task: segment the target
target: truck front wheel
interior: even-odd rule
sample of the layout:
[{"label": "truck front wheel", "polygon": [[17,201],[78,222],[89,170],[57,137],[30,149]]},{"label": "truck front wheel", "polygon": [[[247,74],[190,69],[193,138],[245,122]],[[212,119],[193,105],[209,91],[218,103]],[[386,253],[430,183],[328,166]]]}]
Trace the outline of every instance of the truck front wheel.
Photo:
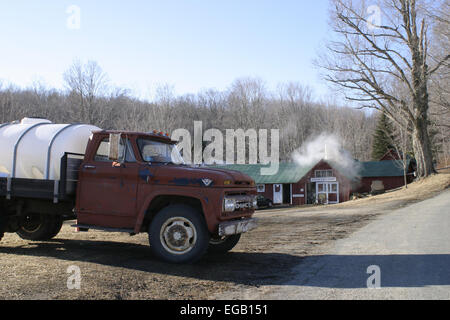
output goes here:
[{"label": "truck front wheel", "polygon": [[237,235],[233,235],[220,238],[221,237],[211,237],[209,245],[208,252],[214,254],[221,254],[226,253],[234,248],[238,243],[241,237],[241,234],[235,234]]},{"label": "truck front wheel", "polygon": [[22,239],[36,241],[50,240],[52,238],[61,230],[62,222],[60,226],[60,217],[53,216],[36,213],[29,213],[22,217],[20,221],[20,227],[17,233]]},{"label": "truck front wheel", "polygon": [[149,226],[149,239],[151,250],[158,258],[171,263],[193,263],[202,257],[206,252],[208,248],[209,238],[209,233],[202,215],[193,208],[185,205],[170,205],[159,212]]}]

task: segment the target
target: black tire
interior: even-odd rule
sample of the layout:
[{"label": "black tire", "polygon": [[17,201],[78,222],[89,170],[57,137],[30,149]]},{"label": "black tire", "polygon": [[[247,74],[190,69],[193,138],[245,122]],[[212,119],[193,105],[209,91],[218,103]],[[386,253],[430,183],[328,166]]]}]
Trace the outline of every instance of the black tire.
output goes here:
[{"label": "black tire", "polygon": [[0,214],[0,241],[1,241],[4,235],[4,232],[6,228],[6,219],[2,216]]},{"label": "black tire", "polygon": [[149,229],[149,237],[150,247],[152,251],[158,258],[171,263],[192,263],[197,261],[207,252],[210,236],[203,217],[200,212],[189,206],[183,205],[170,205],[159,212],[154,218],[150,224]]},{"label": "black tire", "polygon": [[56,221],[57,217],[54,216],[35,213],[30,213],[21,218],[20,224],[20,228],[16,233],[23,239],[27,240],[38,241],[49,240],[55,236],[56,231],[57,227]]},{"label": "black tire", "polygon": [[54,224],[52,230],[49,234],[48,236],[48,240],[53,238],[57,236],[61,230],[64,221],[63,218],[60,216],[55,216],[54,219]]},{"label": "black tire", "polygon": [[223,254],[228,252],[234,248],[238,243],[241,237],[241,234],[235,234],[237,235],[233,235],[225,237],[221,239],[217,238],[211,238],[209,244],[208,253],[215,254]]}]

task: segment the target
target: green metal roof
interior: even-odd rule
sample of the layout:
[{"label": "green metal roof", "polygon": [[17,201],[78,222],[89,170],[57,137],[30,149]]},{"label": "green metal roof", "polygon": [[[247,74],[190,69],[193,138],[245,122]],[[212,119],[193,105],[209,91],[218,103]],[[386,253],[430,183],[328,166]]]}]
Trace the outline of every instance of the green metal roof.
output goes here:
[{"label": "green metal roof", "polygon": [[[273,175],[264,175],[261,173],[261,169],[270,167],[270,165],[256,164],[243,164],[221,165],[213,165],[211,167],[238,171],[248,175],[254,180],[256,184],[287,184],[296,183],[302,179],[318,162],[308,166],[301,166],[296,163],[279,163],[279,168],[277,173]],[[383,160],[385,161],[358,162],[359,168],[358,177],[386,177],[403,176],[403,171],[402,162],[399,160]],[[339,166],[331,161],[327,161],[328,163],[342,174],[346,173],[339,170]],[[410,160],[408,160],[407,167],[409,167]]]},{"label": "green metal roof", "polygon": [[295,163],[279,163],[279,167],[277,173],[273,175],[264,175],[261,173],[261,169],[270,167],[270,165],[254,164],[244,164],[222,165],[215,165],[211,167],[238,171],[248,175],[254,180],[256,184],[286,184],[295,183],[299,181],[304,176],[313,168],[315,164],[310,166],[304,167],[300,166]]},{"label": "green metal roof", "polygon": [[[401,160],[385,160],[381,161],[360,162],[360,177],[386,177],[403,176],[403,165]],[[407,168],[409,167],[410,161],[408,158],[407,163]]]}]

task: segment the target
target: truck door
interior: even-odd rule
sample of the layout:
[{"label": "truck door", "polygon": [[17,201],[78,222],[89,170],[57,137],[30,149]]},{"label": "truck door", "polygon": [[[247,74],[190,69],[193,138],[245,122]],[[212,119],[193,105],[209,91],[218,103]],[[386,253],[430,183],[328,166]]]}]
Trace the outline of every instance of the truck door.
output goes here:
[{"label": "truck door", "polygon": [[95,155],[92,160],[84,162],[80,170],[80,184],[78,197],[77,214],[78,224],[96,225],[105,227],[120,228],[133,228],[136,212],[137,181],[139,168],[134,156],[129,139],[122,139],[119,149],[119,154],[121,159],[126,159],[119,162],[114,162],[108,159],[109,142],[109,138],[104,138],[99,144]]}]

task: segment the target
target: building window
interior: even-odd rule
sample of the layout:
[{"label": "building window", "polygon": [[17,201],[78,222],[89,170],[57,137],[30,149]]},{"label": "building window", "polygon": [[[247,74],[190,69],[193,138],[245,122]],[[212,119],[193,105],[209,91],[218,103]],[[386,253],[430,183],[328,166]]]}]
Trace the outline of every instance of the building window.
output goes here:
[{"label": "building window", "polygon": [[315,177],[318,178],[333,177],[333,171],[331,170],[316,170],[315,173]]},{"label": "building window", "polygon": [[265,186],[264,184],[261,184],[257,185],[257,192],[260,192],[261,193],[265,192]]}]

